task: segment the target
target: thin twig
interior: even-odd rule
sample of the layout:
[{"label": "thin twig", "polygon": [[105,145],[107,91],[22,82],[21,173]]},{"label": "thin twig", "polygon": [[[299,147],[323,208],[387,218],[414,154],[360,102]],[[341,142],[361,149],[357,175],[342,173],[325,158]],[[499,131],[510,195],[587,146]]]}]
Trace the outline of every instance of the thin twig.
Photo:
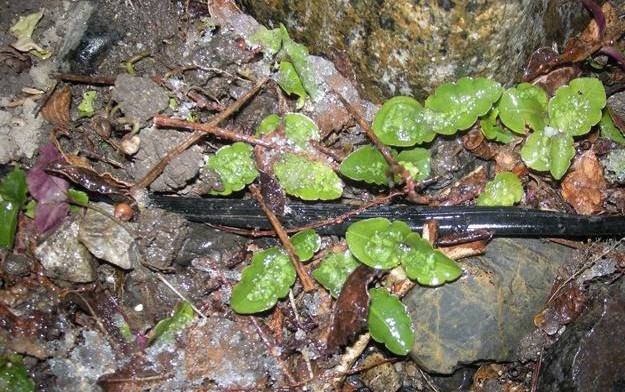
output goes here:
[{"label": "thin twig", "polygon": [[160,280],[171,290],[180,298],[184,301],[190,304],[190,305],[195,312],[203,318],[207,319],[207,316],[199,309],[187,298],[181,293],[168,281],[161,274],[157,272],[156,275],[158,278]]},{"label": "thin twig", "polygon": [[[292,228],[284,229],[286,233],[294,233],[308,229],[313,229],[329,225],[339,224],[352,217],[359,215],[368,209],[388,202],[394,197],[405,194],[401,191],[394,191],[387,195],[378,197],[370,201],[364,203],[360,206],[352,210],[333,218],[329,218],[302,226]],[[245,236],[256,237],[275,236],[276,234],[275,230],[250,230],[241,228],[212,224],[206,224],[209,226],[224,231]]]},{"label": "thin twig", "polygon": [[[206,134],[203,131],[195,130],[188,138],[178,145],[168,151],[166,155],[140,180],[131,188],[131,191],[145,188],[151,184],[163,171],[170,162],[179,155],[202,138]],[[265,78],[261,80],[245,94],[223,111],[214,116],[208,123],[204,125],[206,128],[215,127],[220,123],[231,115],[244,105],[247,101],[255,95],[266,82],[269,79]]]},{"label": "thin twig", "polygon": [[95,85],[112,85],[115,83],[116,77],[112,76],[94,76],[74,74],[62,73],[58,73],[53,75],[54,79],[65,81],[79,83]]},{"label": "thin twig", "polygon": [[411,175],[402,165],[398,164],[392,154],[391,150],[379,140],[369,125],[356,107],[355,107],[339,93],[335,91],[338,97],[351,115],[365,132],[367,136],[381,153],[391,168],[392,173],[400,175],[404,181],[405,185],[405,190],[409,200],[418,204],[428,204],[430,200],[426,196],[416,194],[416,185]]},{"label": "thin twig", "polygon": [[308,292],[314,290],[315,286],[302,264],[286,232],[276,216],[270,208],[265,204],[264,199],[259,189],[256,185],[252,184],[249,188],[252,195],[257,201],[270,222],[291,260],[302,283],[304,291]]}]

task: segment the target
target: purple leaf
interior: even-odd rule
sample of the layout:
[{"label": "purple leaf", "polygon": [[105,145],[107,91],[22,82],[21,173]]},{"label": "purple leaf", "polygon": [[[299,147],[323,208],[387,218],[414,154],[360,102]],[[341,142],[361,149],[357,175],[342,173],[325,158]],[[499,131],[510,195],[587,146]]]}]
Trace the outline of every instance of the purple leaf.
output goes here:
[{"label": "purple leaf", "polygon": [[69,212],[69,204],[65,202],[39,202],[36,207],[35,214],[35,225],[39,233],[45,233],[55,228],[60,225]]},{"label": "purple leaf", "polygon": [[599,39],[603,38],[606,26],[606,19],[601,7],[592,0],[581,0],[585,8],[592,13],[599,30]]},{"label": "purple leaf", "polygon": [[625,58],[623,54],[616,48],[612,46],[607,46],[609,47],[602,47],[599,51],[599,52],[608,56],[617,62],[621,67],[621,68],[625,69]]},{"label": "purple leaf", "polygon": [[49,175],[44,169],[52,162],[62,160],[62,157],[53,145],[48,144],[40,147],[38,159],[34,166],[29,171],[27,177],[28,188],[31,195],[40,203],[59,202],[67,200],[66,192],[69,187],[69,183],[63,179]]}]

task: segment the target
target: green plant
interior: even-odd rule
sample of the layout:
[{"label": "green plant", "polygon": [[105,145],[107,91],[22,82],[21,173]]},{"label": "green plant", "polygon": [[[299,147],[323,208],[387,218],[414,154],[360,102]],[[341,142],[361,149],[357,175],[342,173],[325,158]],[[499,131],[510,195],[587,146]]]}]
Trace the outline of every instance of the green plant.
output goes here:
[{"label": "green plant", "polygon": [[511,206],[520,201],[523,196],[523,188],[520,180],[514,173],[508,172],[501,172],[496,175],[495,178],[487,183],[484,190],[479,196],[476,201],[476,204],[480,206]]},{"label": "green plant", "polygon": [[15,167],[8,175],[4,177],[0,183],[0,247],[7,248],[12,248],[16,231],[18,214],[26,199],[27,188],[26,181],[26,177],[24,173],[20,168]]}]

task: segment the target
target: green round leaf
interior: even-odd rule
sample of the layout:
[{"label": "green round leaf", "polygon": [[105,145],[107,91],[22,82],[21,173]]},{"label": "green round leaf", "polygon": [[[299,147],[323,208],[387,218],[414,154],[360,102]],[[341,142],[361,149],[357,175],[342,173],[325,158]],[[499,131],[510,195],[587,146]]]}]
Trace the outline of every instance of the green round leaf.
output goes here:
[{"label": "green round leaf", "polygon": [[385,218],[371,218],[354,223],[349,226],[346,235],[346,240],[349,248],[353,255],[361,262],[373,268],[388,269],[399,265],[404,255],[404,249],[401,245],[406,237],[411,231],[408,225],[400,221],[394,221],[392,222]]},{"label": "green round leaf", "polygon": [[415,280],[421,285],[432,286],[438,286],[455,280],[461,276],[462,270],[457,263],[440,252],[433,249],[430,243],[425,240],[420,238],[416,233],[412,233],[406,239],[406,244],[411,248],[410,257],[405,258],[403,265],[406,274],[410,279]]},{"label": "green round leaf", "polygon": [[422,121],[423,114],[422,113],[423,109],[419,102],[410,97],[399,96],[387,100],[377,112],[373,121],[372,128],[377,137],[386,145],[401,146],[405,147],[432,141],[436,134],[428,129]]},{"label": "green round leaf", "polygon": [[526,165],[532,169],[539,171],[547,171],[550,167],[550,162],[549,158],[550,152],[550,141],[549,137],[545,135],[543,131],[536,131],[528,136],[521,150],[521,156]]},{"label": "green round leaf", "polygon": [[598,123],[602,116],[602,110],[606,102],[606,94],[602,82],[595,78],[579,78],[571,81],[569,85],[560,87],[556,92],[555,96],[551,99],[548,106],[548,110],[550,121],[550,125],[572,136],[584,135],[590,131],[591,127]]},{"label": "green round leaf", "polygon": [[525,125],[534,130],[541,130],[544,128],[547,114],[546,110],[548,101],[546,93],[539,87],[526,83],[522,83],[514,87],[510,88],[504,92],[498,105],[499,116],[503,124],[514,132],[522,134],[526,133]]},{"label": "green round leaf", "polygon": [[234,286],[230,302],[234,311],[241,314],[250,314],[260,312],[271,308],[276,304],[277,300],[286,296],[291,286],[295,283],[296,271],[291,261],[284,251],[274,247],[258,252],[253,256],[251,264],[243,270],[240,282]]},{"label": "green round leaf", "polygon": [[454,83],[446,83],[437,88],[434,94],[428,97],[425,102],[425,107],[433,112],[426,116],[425,120],[434,132],[450,136],[460,130],[468,129],[476,122],[478,117],[485,115],[502,94],[502,88],[499,83],[489,79],[464,77]]},{"label": "green round leaf", "polygon": [[252,147],[246,143],[236,142],[231,145],[222,147],[213,155],[208,160],[207,167],[218,173],[224,188],[221,192],[211,190],[210,194],[221,195],[228,195],[235,191],[241,190],[248,184],[254,181],[258,174],[252,155]]},{"label": "green round leaf", "polygon": [[414,331],[412,323],[405,306],[397,297],[392,295],[384,288],[374,288],[369,290],[371,300],[367,319],[369,332],[372,338],[376,341],[384,344],[388,350],[397,355],[405,355],[409,353],[412,347],[414,339]]},{"label": "green round leaf", "polygon": [[280,124],[281,118],[276,114],[270,114],[263,119],[257,128],[255,133],[256,137],[260,137],[264,135],[272,132],[277,129]]},{"label": "green round leaf", "polygon": [[321,239],[319,235],[312,229],[306,229],[296,234],[291,238],[291,242],[295,249],[297,255],[301,261],[306,261],[311,259],[316,252],[320,249],[321,243]]},{"label": "green round leaf", "polygon": [[426,179],[430,175],[431,165],[431,155],[429,150],[422,148],[413,148],[415,149],[401,151],[396,157],[396,161],[406,169],[414,180],[419,181]]},{"label": "green round leaf", "polygon": [[558,180],[562,178],[567,171],[575,154],[574,141],[572,136],[564,133],[559,133],[552,137],[550,141],[551,142],[550,151],[550,172],[555,179]]},{"label": "green round leaf", "polygon": [[360,264],[351,254],[349,250],[331,254],[322,260],[319,266],[312,272],[312,276],[325,288],[327,289],[334,298],[338,298],[341,290],[347,278]]},{"label": "green round leaf", "polygon": [[0,357],[0,391],[7,392],[35,392],[35,383],[29,376],[27,368],[24,366],[22,357],[14,354],[5,354]]},{"label": "green round leaf", "polygon": [[513,172],[500,172],[495,177],[495,178],[487,183],[484,190],[479,196],[476,202],[477,205],[482,206],[511,206],[520,201],[523,196],[523,187],[518,177]]},{"label": "green round leaf", "polygon": [[284,115],[285,133],[287,138],[302,149],[306,149],[310,140],[318,141],[320,138],[320,133],[316,124],[308,117],[302,114],[296,113],[288,113]]},{"label": "green round leaf", "polygon": [[389,166],[380,151],[372,145],[368,145],[360,148],[354,151],[345,158],[341,164],[339,169],[340,173],[349,178],[358,181],[364,181],[370,184],[383,185],[388,185],[388,176]]},{"label": "green round leaf", "polygon": [[304,106],[305,99],[307,95],[306,91],[293,64],[283,59],[280,64],[277,79],[279,86],[289,95],[293,94],[299,97],[297,105],[298,109]]},{"label": "green round leaf", "polygon": [[602,118],[599,124],[601,131],[601,137],[609,139],[621,145],[625,145],[625,137],[621,131],[615,126],[609,113],[606,109],[603,112]]},{"label": "green round leaf", "polygon": [[316,161],[311,161],[292,153],[286,153],[279,161],[274,164],[274,172],[278,180],[284,189],[288,194],[296,196],[304,200],[329,200],[341,197],[343,189],[343,183],[331,168],[320,162]]},{"label": "green round leaf", "polygon": [[511,142],[514,138],[513,134],[510,131],[499,126],[497,122],[497,119],[499,112],[496,108],[494,108],[486,115],[480,118],[480,128],[484,136],[489,140],[493,140],[497,142],[506,144]]}]

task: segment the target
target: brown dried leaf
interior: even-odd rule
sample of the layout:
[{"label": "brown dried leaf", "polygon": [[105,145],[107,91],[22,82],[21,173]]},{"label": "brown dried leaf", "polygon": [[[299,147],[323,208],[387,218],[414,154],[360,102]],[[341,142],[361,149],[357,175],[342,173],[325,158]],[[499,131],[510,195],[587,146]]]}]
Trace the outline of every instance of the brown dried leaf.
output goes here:
[{"label": "brown dried leaf", "polygon": [[600,28],[595,19],[592,19],[585,29],[577,36],[570,39],[567,43],[562,54],[560,56],[558,62],[559,64],[580,62],[585,60],[604,46],[611,46],[613,41],[619,38],[625,27],[625,22],[620,19],[617,11],[608,0],[602,5],[601,10],[605,17],[606,25],[604,33],[600,35]]},{"label": "brown dried leaf", "polygon": [[552,68],[557,61],[558,57],[558,53],[550,47],[542,47],[533,52],[527,65],[524,72],[524,80],[529,81],[546,72]]},{"label": "brown dried leaf", "polygon": [[573,166],[573,170],[565,177],[561,185],[561,193],[565,200],[574,208],[577,213],[587,215],[603,211],[604,193],[607,185],[603,175],[602,168],[593,151],[590,150],[577,159]]},{"label": "brown dried leaf", "polygon": [[343,287],[335,305],[332,318],[332,324],[327,341],[326,348],[329,353],[334,353],[339,347],[349,344],[353,337],[357,334],[366,326],[369,303],[368,286],[371,281],[377,276],[377,271],[365,265],[360,265],[350,274]]},{"label": "brown dried leaf", "polygon": [[70,124],[70,107],[72,95],[69,86],[65,86],[64,88],[55,92],[49,99],[43,107],[41,111],[42,115],[47,121],[56,126],[64,129],[68,129]]},{"label": "brown dried leaf", "polygon": [[261,193],[268,207],[278,216],[283,216],[287,205],[287,199],[284,190],[273,175],[269,175],[261,171],[259,176]]},{"label": "brown dried leaf", "polygon": [[558,68],[544,75],[538,77],[532,81],[532,84],[542,88],[542,89],[546,91],[549,96],[553,96],[558,88],[569,83],[573,79],[577,77],[581,74],[581,69],[577,66],[570,66],[566,67]]}]

